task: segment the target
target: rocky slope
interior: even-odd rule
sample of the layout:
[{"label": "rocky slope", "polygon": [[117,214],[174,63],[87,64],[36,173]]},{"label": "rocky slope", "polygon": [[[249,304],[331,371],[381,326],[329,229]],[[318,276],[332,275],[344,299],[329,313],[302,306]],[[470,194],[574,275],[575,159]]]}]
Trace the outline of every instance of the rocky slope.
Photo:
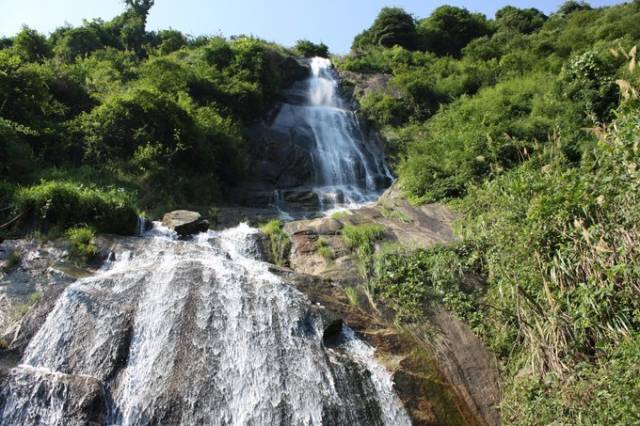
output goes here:
[{"label": "rocky slope", "polygon": [[[496,360],[467,326],[442,307],[431,308],[428,322],[405,329],[399,329],[381,317],[380,313],[362,306],[354,307],[346,298],[343,288],[361,283],[356,257],[347,246],[341,231],[345,225],[378,224],[384,226],[385,238],[379,244],[391,243],[410,249],[426,248],[457,241],[451,225],[456,216],[445,207],[437,204],[413,207],[403,197],[395,184],[373,205],[330,218],[322,218],[289,222],[283,228],[293,241],[288,264],[294,271],[316,277],[315,288],[308,286],[306,292],[338,312],[349,326],[356,330],[378,349],[378,354],[393,373],[395,383],[416,424],[442,424],[433,421],[444,406],[456,405],[465,423],[495,425],[500,423],[497,405],[501,401]],[[335,256],[329,259],[319,253],[319,240],[330,247]],[[443,424],[455,424],[454,417],[450,416]],[[332,283],[322,286],[317,283]]]}]

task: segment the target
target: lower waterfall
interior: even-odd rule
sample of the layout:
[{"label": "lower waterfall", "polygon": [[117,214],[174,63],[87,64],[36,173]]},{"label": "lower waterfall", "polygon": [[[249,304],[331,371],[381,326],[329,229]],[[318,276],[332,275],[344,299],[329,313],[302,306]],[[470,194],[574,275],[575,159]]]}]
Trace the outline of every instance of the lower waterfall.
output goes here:
[{"label": "lower waterfall", "polygon": [[134,245],[122,248],[94,277],[80,279],[65,289],[41,328],[28,345],[19,365],[11,370],[0,392],[0,425],[69,425],[92,424],[123,425],[387,425],[400,426],[412,423],[394,391],[390,374],[373,358],[374,350],[345,326],[335,345],[325,346],[322,337],[326,326],[317,306],[269,269],[269,264],[258,260],[258,231],[244,224],[224,231],[202,233],[188,241],[180,241],[173,233],[158,224]]}]

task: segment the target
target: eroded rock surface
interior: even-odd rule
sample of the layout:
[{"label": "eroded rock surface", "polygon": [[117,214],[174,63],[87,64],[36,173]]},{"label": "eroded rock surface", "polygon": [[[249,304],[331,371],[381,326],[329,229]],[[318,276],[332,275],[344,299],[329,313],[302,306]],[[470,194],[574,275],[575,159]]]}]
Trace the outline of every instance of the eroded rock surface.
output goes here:
[{"label": "eroded rock surface", "polygon": [[179,236],[187,236],[198,233],[207,231],[209,228],[209,223],[207,220],[203,219],[201,213],[185,210],[177,210],[164,214],[162,221],[163,225],[175,231]]},{"label": "eroded rock surface", "polygon": [[[346,225],[379,224],[385,227],[385,243],[396,243],[407,249],[419,249],[454,242],[457,238],[450,227],[455,217],[450,210],[440,204],[432,204],[415,207],[403,198],[398,188],[394,185],[386,191],[375,205],[347,212],[334,218],[322,218],[289,222],[283,228],[292,240],[292,248],[289,261],[292,268],[299,272],[337,280],[347,284],[353,284],[360,280],[355,257],[348,248],[340,234],[342,228]],[[331,258],[323,257],[317,249],[322,245],[329,246],[333,254]]]},{"label": "eroded rock surface", "polygon": [[[377,356],[393,374],[395,386],[410,413],[415,424],[425,425],[440,424],[477,424],[496,425],[500,423],[498,407],[501,395],[496,360],[467,326],[442,307],[434,306],[429,314],[427,323],[414,326],[406,336],[380,318],[381,314],[371,309],[369,313],[353,307],[346,298],[343,288],[361,283],[356,258],[346,245],[340,233],[345,225],[378,224],[385,227],[385,240],[380,243],[395,243],[407,249],[422,249],[458,241],[451,227],[456,215],[444,206],[436,204],[415,207],[405,200],[395,184],[374,205],[339,215],[335,218],[323,218],[290,222],[283,228],[293,241],[289,263],[294,271],[315,276],[317,281],[298,281],[299,288],[313,300],[342,315],[345,324],[355,329],[378,350]],[[319,253],[321,245],[330,247],[335,257],[328,259]],[[456,406],[455,415],[447,411]]]}]

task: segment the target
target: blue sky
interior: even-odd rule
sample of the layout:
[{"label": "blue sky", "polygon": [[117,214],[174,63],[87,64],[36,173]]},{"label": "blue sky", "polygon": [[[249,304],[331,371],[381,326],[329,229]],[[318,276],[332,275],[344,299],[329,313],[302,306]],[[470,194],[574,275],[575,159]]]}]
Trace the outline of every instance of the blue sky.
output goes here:
[{"label": "blue sky", "polygon": [[[369,25],[383,6],[399,6],[418,17],[428,16],[433,9],[443,4],[456,5],[491,16],[500,8],[508,4],[520,7],[535,7],[549,13],[557,9],[564,0],[513,1],[475,1],[383,0],[162,0],[157,0],[149,19],[149,29],[174,28],[193,35],[212,34],[222,34],[226,36],[241,34],[250,34],[290,46],[297,40],[303,38],[326,43],[334,53],[346,53],[354,36]],[[107,20],[120,13],[124,6],[120,0],[0,0],[0,35],[14,35],[24,23],[46,34],[66,22],[76,25],[80,24],[83,18],[101,18]],[[611,0],[594,0],[589,3],[595,6],[609,5],[623,2]]]}]

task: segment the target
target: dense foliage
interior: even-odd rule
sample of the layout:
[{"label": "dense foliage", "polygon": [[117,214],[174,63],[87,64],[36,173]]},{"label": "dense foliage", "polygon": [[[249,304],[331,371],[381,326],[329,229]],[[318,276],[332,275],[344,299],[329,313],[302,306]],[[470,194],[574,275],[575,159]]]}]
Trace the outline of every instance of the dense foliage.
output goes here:
[{"label": "dense foliage", "polygon": [[[251,37],[189,37],[175,30],[146,31],[145,25],[153,0],[130,0],[124,13],[107,22],[99,20],[85,21],[81,27],[63,26],[47,37],[25,26],[14,38],[4,39],[0,46],[0,180],[0,225],[20,214],[24,225],[34,224],[34,212],[45,204],[55,205],[55,198],[44,198],[44,186],[17,190],[17,186],[29,186],[45,178],[47,191],[56,183],[70,192],[73,186],[82,200],[86,186],[109,197],[114,187],[127,194],[132,206],[147,210],[165,209],[177,205],[207,205],[220,200],[229,189],[243,177],[246,168],[245,129],[268,109],[283,86],[300,77],[286,62],[292,53],[283,48]],[[100,226],[101,218],[72,215],[62,223],[55,222],[48,225],[65,227],[85,223],[95,224],[97,232],[108,230]],[[301,41],[296,48],[304,55],[328,54],[326,46]],[[39,195],[27,205],[26,193]]]},{"label": "dense foliage", "polygon": [[[433,303],[441,303],[470,325],[499,358],[506,391],[501,416],[507,424],[635,424],[640,421],[637,361],[640,356],[640,283],[638,245],[640,108],[636,45],[640,42],[640,6],[637,2],[595,10],[585,3],[570,1],[549,17],[535,9],[502,8],[493,21],[454,7],[442,7],[407,31],[407,37],[418,37],[415,45],[368,43],[358,38],[350,55],[340,59],[340,68],[367,74],[388,73],[390,82],[385,89],[364,91],[360,103],[364,117],[383,131],[402,187],[413,202],[446,202],[461,214],[457,225],[461,243],[417,252],[393,251],[377,255],[368,290],[378,302],[394,309],[400,323],[424,321]],[[431,40],[453,40],[443,49],[425,36],[431,31]]]}]

